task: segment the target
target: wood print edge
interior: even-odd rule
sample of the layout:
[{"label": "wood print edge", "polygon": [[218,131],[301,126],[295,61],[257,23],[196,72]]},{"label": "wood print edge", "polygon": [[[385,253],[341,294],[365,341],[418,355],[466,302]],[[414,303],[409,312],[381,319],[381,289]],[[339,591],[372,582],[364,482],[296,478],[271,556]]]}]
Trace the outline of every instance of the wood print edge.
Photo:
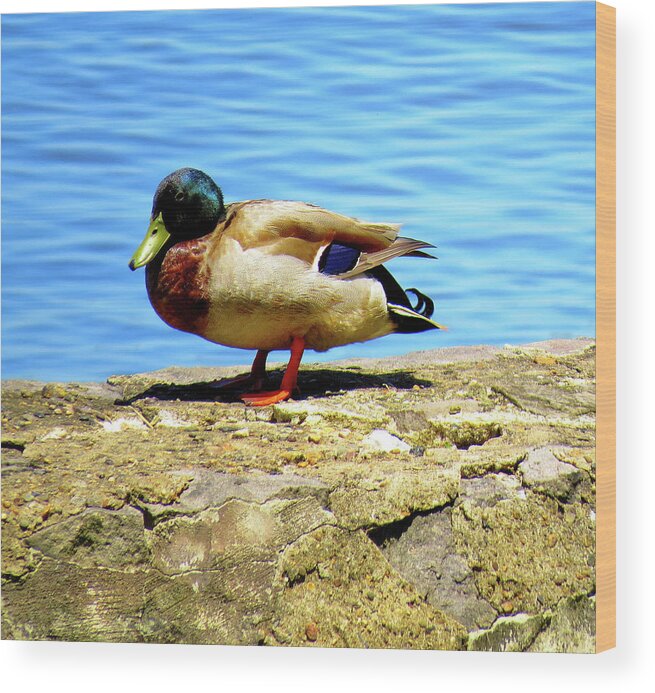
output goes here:
[{"label": "wood print edge", "polygon": [[597,576],[596,601],[596,653],[615,647],[616,643],[616,52],[616,9],[596,2],[596,300],[597,344],[596,372],[597,382],[597,434],[596,438],[597,486],[596,572]]}]

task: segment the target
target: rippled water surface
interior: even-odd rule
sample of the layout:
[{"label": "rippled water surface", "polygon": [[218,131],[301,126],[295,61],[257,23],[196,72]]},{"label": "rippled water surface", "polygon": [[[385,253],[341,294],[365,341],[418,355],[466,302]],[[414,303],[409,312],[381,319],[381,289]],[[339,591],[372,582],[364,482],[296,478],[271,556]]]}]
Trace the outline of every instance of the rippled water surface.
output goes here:
[{"label": "rippled water surface", "polygon": [[16,15],[3,17],[2,28],[2,263],[2,377],[92,380],[172,365],[222,365],[248,362],[252,354],[218,346],[168,328],[153,312],[145,294],[143,271],[131,273],[126,264],[146,229],[154,189],[163,176],[181,166],[205,169],[221,185],[228,201],[261,197],[304,200],[371,221],[403,222],[405,234],[437,244],[439,261],[405,258],[389,265],[403,286],[416,286],[436,299],[436,316],[450,331],[391,337],[307,357],[320,359],[389,354],[456,344],[500,344],[595,334],[594,2],[393,7]]}]

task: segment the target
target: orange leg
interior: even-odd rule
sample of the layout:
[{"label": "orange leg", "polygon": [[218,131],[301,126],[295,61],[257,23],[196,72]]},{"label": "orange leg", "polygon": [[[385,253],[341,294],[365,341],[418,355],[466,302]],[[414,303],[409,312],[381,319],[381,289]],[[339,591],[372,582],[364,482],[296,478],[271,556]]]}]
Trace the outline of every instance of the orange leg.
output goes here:
[{"label": "orange leg", "polygon": [[277,403],[288,399],[297,387],[297,380],[298,370],[303,354],[305,346],[305,342],[303,338],[299,337],[294,337],[290,348],[291,352],[290,359],[283,377],[280,389],[275,391],[253,393],[240,396],[242,400],[248,405],[257,406],[264,406]]},{"label": "orange leg", "polygon": [[259,350],[256,355],[251,368],[251,372],[247,375],[242,375],[232,378],[227,378],[222,380],[216,385],[216,389],[228,390],[250,385],[252,390],[258,390],[262,387],[265,375],[267,357],[269,352],[264,350]]}]

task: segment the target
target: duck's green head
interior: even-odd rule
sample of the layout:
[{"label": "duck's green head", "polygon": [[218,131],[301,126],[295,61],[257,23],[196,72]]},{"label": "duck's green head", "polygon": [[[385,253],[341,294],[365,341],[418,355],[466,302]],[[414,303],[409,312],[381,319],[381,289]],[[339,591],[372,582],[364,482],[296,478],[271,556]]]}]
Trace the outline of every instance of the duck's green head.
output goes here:
[{"label": "duck's green head", "polygon": [[155,193],[149,227],[144,239],[130,260],[129,267],[134,270],[152,261],[164,248],[181,241],[203,236],[213,231],[225,211],[221,190],[208,175],[198,169],[184,168],[172,173],[162,180]]}]

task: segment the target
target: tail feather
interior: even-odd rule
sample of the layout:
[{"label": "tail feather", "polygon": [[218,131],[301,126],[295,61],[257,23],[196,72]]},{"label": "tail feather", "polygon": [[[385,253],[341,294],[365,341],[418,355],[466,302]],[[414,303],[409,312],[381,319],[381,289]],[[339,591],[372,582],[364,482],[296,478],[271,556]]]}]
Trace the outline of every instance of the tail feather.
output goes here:
[{"label": "tail feather", "polygon": [[434,303],[431,298],[414,288],[407,288],[404,293],[410,292],[413,293],[417,300],[416,304],[413,308],[414,311],[426,317],[430,318],[434,311]]},{"label": "tail feather", "polygon": [[437,257],[428,253],[424,252],[420,250],[414,250],[416,251],[412,251],[405,254],[406,257],[419,257],[431,259],[438,259]]},{"label": "tail feather", "polygon": [[[414,333],[434,329],[447,329],[430,319],[434,311],[434,302],[426,295],[414,288],[405,291],[386,268],[382,266],[376,266],[366,272],[366,276],[373,278],[381,283],[386,295],[389,314],[396,327],[396,331],[402,333]],[[406,292],[411,292],[416,299],[416,305],[413,306]]]},{"label": "tail feather", "polygon": [[339,277],[344,279],[364,273],[394,258],[404,256],[425,257],[432,258],[434,257],[421,250],[425,248],[434,248],[432,244],[419,240],[403,237],[398,237],[392,244],[385,248],[374,252],[362,253],[356,266],[350,270],[340,274]]},{"label": "tail feather", "polygon": [[420,313],[402,306],[389,303],[388,307],[391,318],[396,326],[396,331],[402,333],[413,333],[420,332],[432,329],[446,329],[444,326],[432,320],[428,317]]}]

